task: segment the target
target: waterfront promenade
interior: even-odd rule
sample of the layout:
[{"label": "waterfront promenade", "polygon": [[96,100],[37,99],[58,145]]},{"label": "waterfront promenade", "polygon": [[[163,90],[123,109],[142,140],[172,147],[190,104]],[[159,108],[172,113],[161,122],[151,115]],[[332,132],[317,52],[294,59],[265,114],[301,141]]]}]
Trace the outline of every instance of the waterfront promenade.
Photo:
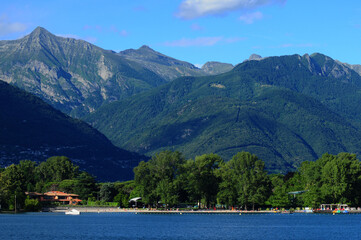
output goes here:
[{"label": "waterfront promenade", "polygon": [[[64,207],[44,208],[43,211],[48,212],[65,212],[71,209],[75,209],[82,213],[123,213],[146,214],[181,214],[179,215],[186,214],[235,214],[239,215],[246,214],[274,214],[276,213],[280,214],[301,213],[306,213],[305,210],[296,210],[292,212],[288,210],[254,210],[256,211],[251,210],[245,211],[247,210],[221,210],[219,209],[215,210],[211,209],[189,210],[176,210],[178,209],[167,210],[140,208],[129,208],[107,207],[78,207]],[[360,214],[361,210],[351,210],[347,213],[352,214]],[[315,211],[314,213],[331,213],[333,212],[327,211]],[[309,212],[307,213],[311,213],[313,212]]]},{"label": "waterfront promenade", "polygon": [[112,212],[117,213],[125,213],[146,214],[244,214],[242,213],[249,214],[272,213],[277,213],[282,211],[273,211],[269,210],[255,211],[233,210],[175,210],[161,210],[157,209],[129,208],[105,207],[56,207],[52,208],[46,208],[42,211],[55,212],[65,212],[71,209],[75,209],[83,213],[97,213],[95,212],[102,213]]}]

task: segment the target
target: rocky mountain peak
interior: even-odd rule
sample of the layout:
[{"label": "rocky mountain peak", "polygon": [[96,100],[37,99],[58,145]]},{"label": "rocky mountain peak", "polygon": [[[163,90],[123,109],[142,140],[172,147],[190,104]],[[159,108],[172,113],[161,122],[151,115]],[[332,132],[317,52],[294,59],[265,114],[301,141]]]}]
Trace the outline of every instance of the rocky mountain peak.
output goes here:
[{"label": "rocky mountain peak", "polygon": [[320,75],[328,77],[341,78],[343,82],[348,82],[348,79],[350,79],[352,74],[351,69],[347,66],[333,59],[332,58],[320,53],[313,53],[310,57],[313,67],[312,65],[313,70],[312,71],[317,73]]},{"label": "rocky mountain peak", "polygon": [[44,28],[42,27],[38,27],[32,31],[28,36],[33,39],[38,38],[47,37],[51,37],[55,35],[52,34]]},{"label": "rocky mountain peak", "polygon": [[257,54],[251,54],[249,58],[247,59],[250,60],[261,60],[262,58],[263,57]]},{"label": "rocky mountain peak", "polygon": [[156,52],[154,50],[147,45],[145,45],[141,46],[138,50],[149,51]]},{"label": "rocky mountain peak", "polygon": [[26,36],[22,39],[19,40],[23,42],[23,46],[25,51],[30,51],[30,49],[37,49],[42,48],[45,46],[47,46],[52,43],[56,36],[47,31],[46,29],[41,27],[37,27],[37,28],[33,30],[30,34]]},{"label": "rocky mountain peak", "polygon": [[223,63],[214,61],[211,61],[204,64],[201,69],[208,74],[214,75],[215,74],[220,74],[232,70],[234,66],[231,64],[227,63]]}]

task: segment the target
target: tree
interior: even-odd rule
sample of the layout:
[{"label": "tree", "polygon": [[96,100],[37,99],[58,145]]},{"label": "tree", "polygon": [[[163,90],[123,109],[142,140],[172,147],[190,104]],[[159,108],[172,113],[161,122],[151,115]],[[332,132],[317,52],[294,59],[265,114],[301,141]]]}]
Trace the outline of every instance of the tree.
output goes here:
[{"label": "tree", "polygon": [[347,203],[351,205],[358,206],[361,202],[361,165],[355,154],[345,153],[339,153],[338,155],[324,154],[321,158],[314,162],[305,162],[301,164],[299,170],[305,189],[309,191],[303,195],[304,203],[307,206],[317,207],[322,203]]},{"label": "tree", "polygon": [[79,167],[73,164],[70,159],[64,156],[56,156],[54,157],[49,157],[46,161],[41,163],[36,169],[36,174],[37,188],[36,190],[41,192],[47,190],[42,188],[46,182],[60,182],[66,179],[72,179],[76,177],[79,173]]},{"label": "tree", "polygon": [[178,177],[180,173],[180,166],[184,163],[184,159],[180,152],[176,152],[167,151],[163,151],[153,156],[151,160],[147,162],[142,162],[134,169],[135,177],[135,182],[137,190],[141,192],[142,199],[146,204],[150,204],[157,205],[160,200],[163,203],[167,206],[173,204],[177,201],[177,186],[178,186],[175,182]]},{"label": "tree", "polygon": [[219,185],[219,191],[217,195],[217,198],[219,202],[227,205],[228,206],[233,206],[231,207],[238,205],[238,195],[237,184],[239,180],[239,176],[236,171],[231,161],[229,161],[229,162],[221,164],[218,173],[221,179],[221,181]]},{"label": "tree", "polygon": [[[23,207],[25,202],[25,191],[32,190],[34,183],[34,177],[33,175],[35,167],[35,163],[31,161],[27,160],[23,160],[17,165],[13,164],[6,168],[0,175],[0,191],[3,207],[7,207],[12,209],[16,207]],[[17,202],[17,206],[14,206],[15,200],[15,195]]]},{"label": "tree", "polygon": [[123,192],[119,192],[114,198],[113,201],[119,203],[119,206],[126,207],[130,206],[129,205],[129,195],[124,194]]},{"label": "tree", "polygon": [[228,171],[231,176],[231,184],[232,189],[227,191],[231,191],[233,195],[236,190],[238,198],[237,199],[239,204],[245,207],[246,210],[250,204],[254,210],[256,204],[260,205],[264,204],[264,203],[270,194],[270,184],[269,179],[265,170],[264,169],[264,162],[258,159],[257,156],[251,154],[247,152],[240,152],[235,155],[226,165],[228,165]]},{"label": "tree", "polygon": [[284,176],[280,174],[276,174],[271,176],[270,180],[272,184],[272,193],[267,202],[273,207],[285,208],[291,206],[291,200],[290,202],[287,186],[287,184],[284,179]]},{"label": "tree", "polygon": [[85,200],[96,196],[96,193],[98,189],[97,186],[95,178],[90,174],[84,171],[79,172],[81,173],[75,178],[74,186],[73,189],[74,193],[78,194],[80,199]]},{"label": "tree", "polygon": [[100,188],[99,195],[101,201],[104,202],[112,202],[116,194],[116,191],[114,187],[114,183],[103,183]]},{"label": "tree", "polygon": [[156,185],[156,181],[154,177],[153,172],[151,169],[152,168],[150,163],[147,163],[143,161],[141,161],[138,165],[138,166],[134,168],[135,182],[136,186],[135,190],[133,194],[135,193],[139,194],[134,197],[142,197],[143,202],[148,205],[153,204],[157,202],[156,194],[155,193]]},{"label": "tree", "polygon": [[199,204],[203,198],[207,207],[210,207],[211,202],[215,203],[220,181],[220,177],[216,172],[223,161],[221,157],[215,154],[204,154],[204,155],[196,157],[194,161],[192,160],[188,160],[185,165],[186,172],[187,176],[187,186],[186,188],[191,199],[192,200],[196,200]]},{"label": "tree", "polygon": [[164,203],[166,207],[170,205],[172,205],[176,204],[178,199],[177,196],[176,186],[174,182],[175,181],[171,181],[168,179],[161,179],[157,185],[156,191],[161,203]]},{"label": "tree", "polygon": [[321,191],[326,200],[332,203],[347,203],[353,205],[359,205],[361,198],[360,185],[361,187],[361,168],[360,161],[356,159],[356,155],[347,153],[341,153],[336,156],[326,154],[321,157],[327,159],[327,163],[323,166],[321,175],[322,183]]},{"label": "tree", "polygon": [[36,199],[30,199],[28,196],[25,200],[25,210],[28,211],[39,211],[41,208],[40,202]]},{"label": "tree", "polygon": [[[129,205],[129,201],[131,198],[131,194],[135,187],[134,179],[129,181],[123,182],[116,182],[114,185],[115,188],[118,193],[117,194],[114,198],[114,202],[118,202],[120,207],[121,206],[124,207],[128,207]],[[136,192],[133,193],[137,195],[133,197],[139,197]]]},{"label": "tree", "polygon": [[71,193],[75,193],[74,190],[75,185],[77,181],[72,179],[66,179],[62,181],[58,184],[58,189],[64,192]]}]

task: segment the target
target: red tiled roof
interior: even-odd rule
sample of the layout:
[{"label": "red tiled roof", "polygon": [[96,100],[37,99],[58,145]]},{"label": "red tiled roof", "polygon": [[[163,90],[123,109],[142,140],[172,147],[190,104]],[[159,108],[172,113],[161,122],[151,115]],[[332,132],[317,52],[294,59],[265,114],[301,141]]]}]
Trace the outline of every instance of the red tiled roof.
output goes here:
[{"label": "red tiled roof", "polygon": [[80,195],[74,194],[70,194],[58,191],[52,191],[44,193],[44,195],[49,196],[68,196],[77,197]]}]

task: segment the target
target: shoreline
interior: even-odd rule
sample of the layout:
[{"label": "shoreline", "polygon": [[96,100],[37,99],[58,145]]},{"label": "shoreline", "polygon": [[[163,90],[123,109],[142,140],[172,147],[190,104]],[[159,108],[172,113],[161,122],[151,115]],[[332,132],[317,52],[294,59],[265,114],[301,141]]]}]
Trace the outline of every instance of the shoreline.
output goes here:
[{"label": "shoreline", "polygon": [[[179,215],[186,214],[235,214],[239,215],[246,214],[291,214],[295,213],[314,214],[332,214],[332,212],[326,211],[307,212],[303,210],[295,210],[293,213],[287,210],[283,211],[277,210],[279,211],[271,210],[263,210],[257,211],[247,210],[168,210],[146,209],[130,209],[126,208],[104,207],[57,207],[53,208],[43,209],[44,212],[56,212],[58,213],[65,212],[71,209],[75,209],[82,213],[123,213],[146,214],[181,214]],[[361,212],[360,210],[356,210],[352,211],[349,211],[349,213],[336,213],[339,214],[360,214]]]},{"label": "shoreline", "polygon": [[[230,210],[168,210],[146,209],[130,209],[126,208],[104,207],[58,207],[52,208],[44,209],[44,212],[65,212],[71,209],[75,209],[82,213],[124,213],[147,214],[255,214],[276,213],[281,213],[281,211],[277,211],[265,210],[260,211]],[[299,211],[302,212],[304,211]]]}]

